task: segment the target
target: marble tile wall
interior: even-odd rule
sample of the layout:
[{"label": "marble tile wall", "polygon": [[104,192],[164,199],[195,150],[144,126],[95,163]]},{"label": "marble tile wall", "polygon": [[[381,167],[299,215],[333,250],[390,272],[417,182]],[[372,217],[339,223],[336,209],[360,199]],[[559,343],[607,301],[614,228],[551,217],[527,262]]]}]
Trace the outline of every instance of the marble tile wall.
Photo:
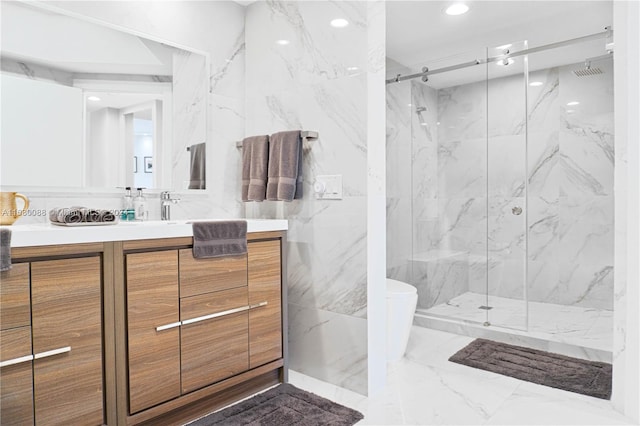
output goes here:
[{"label": "marble tile wall", "polygon": [[[528,148],[525,131],[525,87],[522,75],[489,80],[488,92],[485,81],[436,90],[416,81],[388,86],[388,210],[388,269],[390,276],[406,278],[420,289],[419,307],[427,308],[467,291],[486,293],[488,280],[488,294],[524,300],[526,290],[531,301],[570,305],[609,310],[613,307],[613,73],[611,61],[603,61],[597,65],[605,72],[601,75],[579,78],[573,73],[581,64],[530,72],[529,81],[542,81],[542,86],[528,88]],[[522,215],[511,214],[516,205],[526,210]],[[406,178],[407,164],[412,164],[412,177]],[[409,207],[413,213],[412,227],[408,229]],[[529,182],[528,198],[524,191],[527,171]],[[413,259],[412,266],[403,267],[403,259]],[[527,259],[526,222],[529,226]],[[430,260],[417,262],[416,254]],[[573,100],[581,103],[572,107],[566,105]],[[525,261],[530,263],[525,281]],[[448,270],[446,274],[438,274],[437,269]],[[427,107],[425,111],[417,112],[419,106]],[[412,195],[405,194],[411,186]]]},{"label": "marble tile wall", "polygon": [[640,115],[640,54],[637,43],[640,33],[640,3],[630,2],[614,2],[614,25],[617,31],[615,61],[615,193],[615,241],[614,328],[612,402],[615,408],[632,419],[634,423],[640,423],[640,407],[637,403],[640,398],[640,293],[638,284],[640,280],[640,268],[637,261],[640,257],[640,175],[640,124],[637,119]]},{"label": "marble tile wall", "polygon": [[[529,191],[529,264],[528,291],[530,300],[611,310],[613,306],[613,237],[614,213],[613,190],[614,159],[613,114],[613,67],[611,59],[596,63],[604,74],[586,77],[576,77],[572,70],[581,69],[582,63],[531,73],[530,80],[540,80],[545,84],[530,90]],[[568,106],[569,102],[580,102],[574,106]]]},{"label": "marble tile wall", "polygon": [[367,150],[367,311],[372,313],[367,318],[367,373],[368,395],[376,395],[383,391],[387,382],[387,339],[386,326],[387,322],[386,273],[386,203],[386,138],[385,77],[386,31],[386,4],[384,0],[366,1],[367,37]]},{"label": "marble tile wall", "polygon": [[[268,1],[254,3],[247,7],[246,26],[246,135],[265,134],[292,129],[317,130],[320,136],[303,155],[303,199],[287,203],[279,202],[245,203],[242,210],[248,218],[285,218],[289,220],[287,265],[290,311],[290,368],[365,394],[367,390],[367,334],[366,323],[367,301],[367,150],[368,18],[366,2]],[[317,200],[313,192],[314,175],[341,174],[343,178],[343,200]],[[337,16],[345,17],[351,24],[343,29],[332,28],[328,23]],[[275,44],[283,38],[290,42],[285,45]]]}]

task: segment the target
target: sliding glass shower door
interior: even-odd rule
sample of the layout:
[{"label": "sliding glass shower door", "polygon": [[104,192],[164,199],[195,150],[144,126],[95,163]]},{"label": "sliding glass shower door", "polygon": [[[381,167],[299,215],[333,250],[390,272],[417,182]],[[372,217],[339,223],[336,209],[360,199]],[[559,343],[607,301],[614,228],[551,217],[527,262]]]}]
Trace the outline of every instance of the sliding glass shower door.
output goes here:
[{"label": "sliding glass shower door", "polygon": [[526,83],[527,77],[526,58],[508,56],[526,47],[524,42],[460,55],[429,64],[430,74],[425,78],[410,81],[411,98],[412,252],[410,263],[410,280],[418,289],[418,319],[422,315],[461,320],[466,322],[515,328],[527,328],[526,284]]},{"label": "sliding glass shower door", "polygon": [[487,306],[487,148],[488,126],[487,64],[457,67],[457,65],[486,61],[487,51],[483,49],[429,63],[429,69],[433,72],[426,81],[417,79],[411,81],[412,105],[411,125],[412,135],[412,203],[414,237],[411,264],[411,282],[419,289],[417,316],[449,318],[480,324],[488,322],[488,311],[482,307]]}]

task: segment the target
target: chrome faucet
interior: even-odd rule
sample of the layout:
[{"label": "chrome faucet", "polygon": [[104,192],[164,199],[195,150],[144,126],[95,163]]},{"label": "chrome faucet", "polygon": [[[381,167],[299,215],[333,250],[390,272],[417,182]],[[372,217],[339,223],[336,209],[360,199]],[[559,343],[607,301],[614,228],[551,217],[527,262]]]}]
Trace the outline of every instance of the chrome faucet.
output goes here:
[{"label": "chrome faucet", "polygon": [[161,205],[161,220],[170,220],[170,208],[171,204],[177,204],[180,200],[180,198],[171,198],[170,191],[164,191],[160,193]]}]

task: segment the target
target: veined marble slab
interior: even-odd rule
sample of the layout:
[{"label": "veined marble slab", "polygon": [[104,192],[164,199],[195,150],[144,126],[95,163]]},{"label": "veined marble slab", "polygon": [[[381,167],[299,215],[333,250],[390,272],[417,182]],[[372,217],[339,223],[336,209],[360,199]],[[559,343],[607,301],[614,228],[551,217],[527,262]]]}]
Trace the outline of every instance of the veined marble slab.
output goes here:
[{"label": "veined marble slab", "polygon": [[[114,225],[96,226],[77,226],[69,227],[46,224],[15,226],[10,227],[12,231],[11,248],[21,247],[99,242],[184,237],[189,237],[193,236],[191,223],[200,220],[229,220],[227,219],[192,219],[188,220],[164,221],[122,222]],[[252,219],[247,221],[247,233],[288,230],[288,220],[262,220]]]}]

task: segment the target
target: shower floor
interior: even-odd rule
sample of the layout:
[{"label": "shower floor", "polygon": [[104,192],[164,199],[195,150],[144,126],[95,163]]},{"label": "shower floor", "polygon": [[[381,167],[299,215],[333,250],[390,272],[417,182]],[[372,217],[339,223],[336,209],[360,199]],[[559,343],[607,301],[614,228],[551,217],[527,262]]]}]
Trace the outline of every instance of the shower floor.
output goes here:
[{"label": "shower floor", "polygon": [[[482,337],[483,333],[465,333],[466,330],[457,329],[453,326],[443,327],[447,324],[433,322],[439,319],[447,321],[455,321],[487,331],[502,331],[515,337],[510,340],[516,342],[530,339],[568,345],[586,350],[593,350],[586,357],[590,359],[610,360],[613,344],[613,311],[581,307],[535,302],[528,302],[529,322],[527,329],[526,316],[526,304],[521,300],[493,296],[489,296],[489,306],[493,309],[487,310],[478,308],[487,304],[486,295],[468,292],[456,297],[447,302],[428,309],[417,309],[415,324],[440,329],[446,328],[450,331]],[[487,319],[487,311],[490,327],[482,326]]]}]

